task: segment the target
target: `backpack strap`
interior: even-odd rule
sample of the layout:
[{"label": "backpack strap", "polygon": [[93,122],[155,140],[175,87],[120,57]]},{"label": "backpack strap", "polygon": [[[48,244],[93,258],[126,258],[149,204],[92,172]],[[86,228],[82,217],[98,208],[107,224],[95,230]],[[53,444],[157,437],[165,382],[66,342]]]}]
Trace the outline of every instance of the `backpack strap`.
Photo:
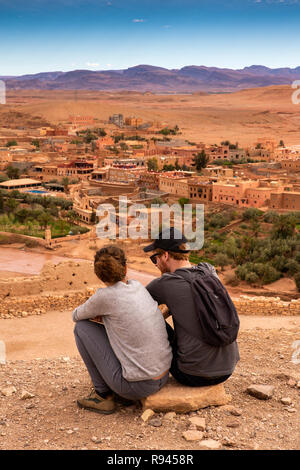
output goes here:
[{"label": "backpack strap", "polygon": [[[184,275],[181,271],[180,274],[177,272],[176,271],[176,276],[187,281],[190,286],[192,282],[194,277],[195,277],[196,273],[200,274],[200,271],[197,271],[192,268],[193,269],[188,268],[188,272],[186,271],[184,271]],[[194,330],[192,330],[190,331],[181,324],[182,329],[186,332],[185,333],[199,340],[203,340],[197,333],[196,335]],[[191,290],[191,294],[193,297],[193,294]],[[174,278],[173,274],[175,273],[171,273]],[[196,311],[195,313],[195,314],[197,318]]]}]

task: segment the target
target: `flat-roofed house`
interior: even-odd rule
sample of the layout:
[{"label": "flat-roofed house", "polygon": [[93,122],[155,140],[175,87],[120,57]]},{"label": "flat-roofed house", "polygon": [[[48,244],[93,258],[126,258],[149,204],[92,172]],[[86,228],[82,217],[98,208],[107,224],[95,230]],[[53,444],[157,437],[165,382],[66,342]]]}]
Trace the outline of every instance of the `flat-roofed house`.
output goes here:
[{"label": "flat-roofed house", "polygon": [[0,183],[0,189],[11,190],[16,190],[29,189],[36,188],[42,185],[40,181],[28,178],[23,178],[25,179],[18,179],[10,180]]}]

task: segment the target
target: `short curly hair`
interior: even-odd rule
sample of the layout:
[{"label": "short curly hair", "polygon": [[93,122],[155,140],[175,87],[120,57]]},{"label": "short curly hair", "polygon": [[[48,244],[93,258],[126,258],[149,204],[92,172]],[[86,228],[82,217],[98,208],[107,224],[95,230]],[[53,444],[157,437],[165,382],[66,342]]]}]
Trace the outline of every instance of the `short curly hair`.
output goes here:
[{"label": "short curly hair", "polygon": [[116,283],[125,279],[126,273],[126,262],[127,264],[125,253],[122,249],[114,245],[109,245],[102,248],[96,252],[94,262],[94,271],[98,278],[105,283],[112,284]]}]

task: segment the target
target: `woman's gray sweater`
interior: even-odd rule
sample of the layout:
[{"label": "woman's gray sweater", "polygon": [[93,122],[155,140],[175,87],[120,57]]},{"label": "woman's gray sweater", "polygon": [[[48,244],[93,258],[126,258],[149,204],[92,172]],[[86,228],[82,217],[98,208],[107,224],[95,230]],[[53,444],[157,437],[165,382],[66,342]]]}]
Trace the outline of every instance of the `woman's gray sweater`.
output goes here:
[{"label": "woman's gray sweater", "polygon": [[74,322],[94,318],[101,315],[112,348],[122,366],[123,377],[129,381],[142,381],[157,377],[171,367],[172,353],[167,334],[164,320],[157,303],[142,284],[135,280],[129,280],[127,284],[121,281],[109,287],[98,289],[95,294],[84,303],[73,311],[72,316]]}]

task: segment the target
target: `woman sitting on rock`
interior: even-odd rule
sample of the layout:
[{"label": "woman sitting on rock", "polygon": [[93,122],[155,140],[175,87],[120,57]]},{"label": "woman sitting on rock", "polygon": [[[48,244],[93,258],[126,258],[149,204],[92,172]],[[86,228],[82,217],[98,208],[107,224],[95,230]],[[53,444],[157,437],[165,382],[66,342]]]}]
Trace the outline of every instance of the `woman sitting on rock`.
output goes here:
[{"label": "woman sitting on rock", "polygon": [[78,406],[96,412],[108,414],[113,413],[115,409],[115,399],[118,395],[130,400],[137,400],[148,396],[160,390],[168,379],[168,373],[172,359],[172,354],[165,326],[163,317],[157,303],[143,286],[137,280],[126,280],[127,268],[124,251],[116,246],[110,245],[97,251],[94,262],[94,269],[97,276],[107,287],[97,289],[95,294],[83,304],[75,309],[72,314],[73,321],[77,323],[74,330],[77,347],[91,377],[94,387],[90,395],[77,401]]}]

